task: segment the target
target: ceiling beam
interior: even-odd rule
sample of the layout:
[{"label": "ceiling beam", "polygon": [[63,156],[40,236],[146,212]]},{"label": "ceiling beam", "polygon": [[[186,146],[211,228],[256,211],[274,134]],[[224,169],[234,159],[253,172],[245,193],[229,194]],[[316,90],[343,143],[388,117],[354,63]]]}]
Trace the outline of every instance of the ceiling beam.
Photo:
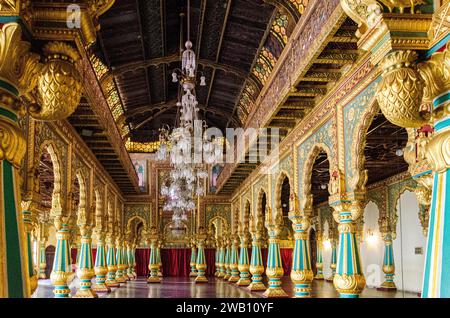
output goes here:
[{"label": "ceiling beam", "polygon": [[[137,23],[139,27],[140,38],[140,42],[142,50],[142,54],[144,61],[146,58],[145,47],[143,39],[143,35],[142,24],[141,20],[139,0],[135,0],[136,5],[137,17],[138,21]],[[146,79],[146,83],[148,94],[150,104],[152,100],[150,88],[150,82],[148,74],[148,70],[146,70],[145,75]]]},{"label": "ceiling beam", "polygon": [[[221,34],[219,41],[218,48],[215,60],[215,63],[218,64],[220,59],[220,56],[226,29],[227,23],[228,25],[228,20],[230,15],[231,7],[233,0],[228,0],[225,16],[222,27]],[[205,104],[207,108],[208,107],[216,75],[216,68],[213,68],[213,72],[210,81],[210,86],[209,84],[208,92]],[[244,79],[246,76],[245,74]],[[230,115],[233,116],[233,114]]]}]

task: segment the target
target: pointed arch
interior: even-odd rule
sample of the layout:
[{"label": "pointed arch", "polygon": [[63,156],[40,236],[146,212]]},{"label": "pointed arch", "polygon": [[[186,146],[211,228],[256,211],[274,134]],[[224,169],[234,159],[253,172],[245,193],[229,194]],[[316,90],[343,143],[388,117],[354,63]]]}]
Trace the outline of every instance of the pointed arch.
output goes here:
[{"label": "pointed arch", "polygon": [[[334,171],[333,167],[331,166],[333,161],[332,158],[332,152],[328,145],[324,143],[315,143],[311,148],[308,154],[302,170],[303,172],[301,189],[301,193],[297,195],[299,195],[301,213],[312,214],[313,210],[312,185],[312,177],[314,164],[319,154],[323,152],[326,153],[328,160],[330,164],[330,171]],[[330,185],[329,183],[328,190],[330,194]]]}]

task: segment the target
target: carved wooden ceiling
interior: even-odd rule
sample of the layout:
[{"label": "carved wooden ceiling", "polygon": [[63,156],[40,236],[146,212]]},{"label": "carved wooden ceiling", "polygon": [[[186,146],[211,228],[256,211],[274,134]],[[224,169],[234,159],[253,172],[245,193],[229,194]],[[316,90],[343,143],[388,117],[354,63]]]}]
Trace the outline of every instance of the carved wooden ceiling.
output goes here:
[{"label": "carved wooden ceiling", "polygon": [[[131,1],[117,0],[111,9],[101,17],[99,38],[94,51],[112,71],[124,106],[124,114],[119,118],[119,122],[129,125],[131,140],[141,142],[156,141],[158,137],[158,129],[165,124],[173,126],[178,115],[178,109],[175,105],[177,99],[178,85],[171,82],[171,74],[174,69],[179,68],[181,13],[186,13],[187,0],[165,0]],[[206,120],[209,127],[217,127],[223,130],[228,126],[241,126],[241,121],[235,109],[246,83],[256,83],[257,89],[262,88],[255,75],[251,72],[261,47],[268,37],[270,28],[276,12],[275,6],[262,0],[191,0],[191,37],[199,63],[199,73],[206,75],[208,86],[196,88],[200,108],[200,117]],[[186,27],[184,26],[183,42],[187,37]]]},{"label": "carved wooden ceiling", "polygon": [[[304,70],[302,77],[297,80],[297,85],[291,89],[286,99],[273,113],[268,125],[266,126],[269,130],[269,136],[273,136],[270,129],[278,129],[278,134],[281,140],[286,137],[289,133],[326,95],[359,58],[361,54],[357,47],[357,39],[355,35],[358,26],[349,18],[345,18],[340,24],[336,26],[336,32],[324,41],[322,48],[316,52],[314,60],[308,68]],[[222,185],[217,192],[220,194],[231,194],[250,174],[260,163],[259,160],[256,164],[252,163],[240,163],[236,165],[232,174]],[[263,135],[257,142],[257,147],[261,147],[261,141],[266,142]],[[246,158],[250,158],[248,153]]]}]

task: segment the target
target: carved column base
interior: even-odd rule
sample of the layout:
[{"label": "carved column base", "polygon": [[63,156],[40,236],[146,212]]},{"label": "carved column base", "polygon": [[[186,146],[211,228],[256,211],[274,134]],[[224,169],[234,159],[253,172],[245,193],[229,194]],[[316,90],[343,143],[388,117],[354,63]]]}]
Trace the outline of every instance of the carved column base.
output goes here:
[{"label": "carved column base", "polygon": [[97,293],[109,293],[111,292],[111,288],[106,285],[106,283],[102,283],[102,284],[95,283],[94,285],[93,283],[92,290],[95,291]]},{"label": "carved column base", "polygon": [[232,271],[230,278],[229,276],[228,282],[233,283],[237,283],[235,282],[239,281],[239,273],[236,269],[236,271]]},{"label": "carved column base", "polygon": [[69,298],[70,296],[71,291],[68,285],[68,273],[66,272],[57,272],[53,271],[51,274],[51,280],[54,287],[53,293],[54,293],[55,298]]},{"label": "carved column base", "polygon": [[247,277],[248,278],[243,278],[241,277],[236,283],[237,286],[249,286],[251,284],[251,280]]},{"label": "carved column base", "polygon": [[393,280],[393,275],[386,274],[386,281],[381,284],[381,286],[376,290],[383,291],[396,291],[397,289],[397,288]]},{"label": "carved column base", "polygon": [[252,279],[253,280],[247,288],[250,291],[265,291],[267,290],[266,286],[262,283],[262,278],[261,281],[255,281],[253,277]]},{"label": "carved column base", "polygon": [[224,272],[220,271],[218,274],[217,278],[224,278],[225,274]]},{"label": "carved column base", "polygon": [[357,275],[359,274],[351,275],[341,275],[336,272],[333,282],[337,291],[340,293],[340,298],[359,298],[359,296],[363,290],[365,286],[365,279],[363,275]]},{"label": "carved column base", "polygon": [[280,287],[282,281],[278,278],[272,278],[270,279],[269,280],[269,288],[264,292],[263,296],[267,298],[287,298],[288,296],[284,290]]},{"label": "carved column base", "polygon": [[161,283],[162,281],[161,277],[155,276],[153,277],[151,276],[147,278],[147,283]]},{"label": "carved column base", "polygon": [[85,290],[79,289],[76,294],[73,298],[98,298],[98,296],[96,292],[91,288]]},{"label": "carved column base", "polygon": [[223,279],[228,281],[230,279],[231,275],[230,273],[225,273],[225,276],[224,274]]},{"label": "carved column base", "polygon": [[191,277],[197,277],[198,273],[197,274],[197,270],[191,270],[191,271],[189,275]]},{"label": "carved column base", "polygon": [[294,291],[294,298],[311,298],[311,284],[295,284]]},{"label": "carved column base", "polygon": [[195,283],[206,283],[208,282],[208,278],[207,280],[206,276],[202,275],[204,276],[197,276],[195,279]]}]

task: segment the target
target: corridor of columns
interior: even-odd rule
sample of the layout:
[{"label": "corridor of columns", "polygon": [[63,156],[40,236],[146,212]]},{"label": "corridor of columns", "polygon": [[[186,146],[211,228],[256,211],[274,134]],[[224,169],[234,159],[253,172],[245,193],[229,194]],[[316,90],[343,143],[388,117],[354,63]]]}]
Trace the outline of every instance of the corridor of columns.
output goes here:
[{"label": "corridor of columns", "polygon": [[450,66],[450,0],[387,1],[383,0],[180,0],[22,1],[0,1],[0,298],[446,298],[450,297],[450,207],[448,202]]}]

